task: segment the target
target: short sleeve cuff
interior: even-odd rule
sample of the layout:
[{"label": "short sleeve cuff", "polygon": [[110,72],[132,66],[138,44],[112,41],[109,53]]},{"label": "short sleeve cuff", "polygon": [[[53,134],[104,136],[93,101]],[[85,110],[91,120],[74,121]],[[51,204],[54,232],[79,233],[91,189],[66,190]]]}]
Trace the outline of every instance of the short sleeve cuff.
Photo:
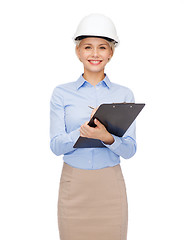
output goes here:
[{"label": "short sleeve cuff", "polygon": [[112,134],[113,138],[114,138],[114,142],[113,143],[109,145],[110,144],[105,144],[103,141],[102,143],[111,150],[113,151],[117,148],[118,148],[121,143],[122,143],[122,139],[121,141],[120,137],[116,136]]}]

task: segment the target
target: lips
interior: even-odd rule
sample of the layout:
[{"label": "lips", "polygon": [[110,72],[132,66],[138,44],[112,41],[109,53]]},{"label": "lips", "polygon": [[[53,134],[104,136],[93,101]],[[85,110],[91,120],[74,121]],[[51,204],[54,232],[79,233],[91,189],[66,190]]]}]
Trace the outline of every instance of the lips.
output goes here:
[{"label": "lips", "polygon": [[102,61],[103,60],[87,60],[93,65],[99,65]]}]

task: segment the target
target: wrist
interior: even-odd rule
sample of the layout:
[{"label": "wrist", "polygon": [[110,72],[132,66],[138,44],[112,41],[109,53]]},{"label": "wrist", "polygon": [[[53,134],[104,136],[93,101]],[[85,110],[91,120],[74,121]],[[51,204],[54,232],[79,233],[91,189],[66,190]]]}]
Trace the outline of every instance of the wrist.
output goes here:
[{"label": "wrist", "polygon": [[102,141],[103,142],[106,144],[110,145],[114,143],[114,141],[115,141],[113,136],[109,133]]}]

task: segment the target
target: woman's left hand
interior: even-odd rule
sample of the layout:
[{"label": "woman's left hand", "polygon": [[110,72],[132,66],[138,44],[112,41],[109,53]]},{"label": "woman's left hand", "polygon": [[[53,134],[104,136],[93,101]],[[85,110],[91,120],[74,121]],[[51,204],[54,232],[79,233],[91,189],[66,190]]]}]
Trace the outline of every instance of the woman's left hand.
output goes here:
[{"label": "woman's left hand", "polygon": [[94,122],[97,126],[95,128],[88,125],[88,121],[81,125],[80,130],[80,135],[81,137],[85,137],[89,138],[98,139],[102,141],[106,144],[112,144],[114,142],[114,138],[113,137],[107,130],[104,125],[100,123],[96,118],[94,121]]}]

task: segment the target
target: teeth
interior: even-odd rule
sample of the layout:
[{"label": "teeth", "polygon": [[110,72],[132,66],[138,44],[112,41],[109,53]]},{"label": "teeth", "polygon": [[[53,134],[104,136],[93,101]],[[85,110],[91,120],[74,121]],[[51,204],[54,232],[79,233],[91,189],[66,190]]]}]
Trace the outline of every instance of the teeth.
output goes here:
[{"label": "teeth", "polygon": [[90,60],[90,62],[95,63],[95,64],[100,62],[101,61],[94,60]]}]

